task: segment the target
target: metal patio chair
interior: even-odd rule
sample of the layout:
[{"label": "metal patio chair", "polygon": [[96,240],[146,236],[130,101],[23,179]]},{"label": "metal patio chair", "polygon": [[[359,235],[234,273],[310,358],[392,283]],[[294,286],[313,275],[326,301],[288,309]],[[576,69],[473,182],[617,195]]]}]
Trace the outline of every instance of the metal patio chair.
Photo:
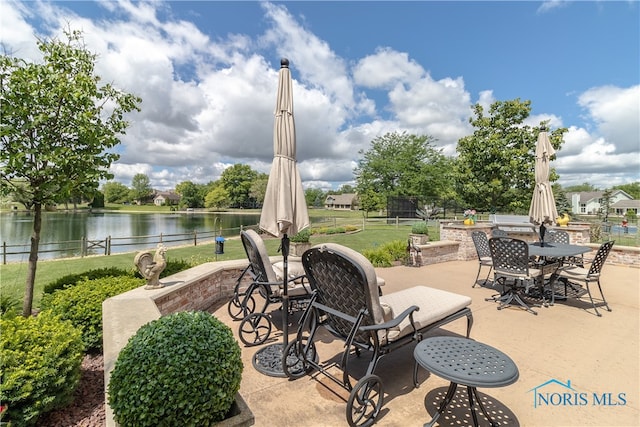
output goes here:
[{"label": "metal patio chair", "polygon": [[[264,242],[257,232],[249,229],[241,231],[241,240],[247,256],[249,264],[237,281],[234,290],[234,294],[228,304],[228,310],[231,317],[235,320],[242,319],[239,328],[239,338],[246,346],[253,346],[262,344],[269,338],[273,324],[271,317],[266,308],[275,303],[281,306],[283,299],[284,279],[277,272],[277,265],[271,264]],[[304,274],[295,274],[301,272],[300,268],[291,268],[292,264],[290,261],[287,285],[287,291],[289,298],[289,308],[290,312],[303,310],[310,297],[311,290],[306,281]],[[260,310],[256,312],[256,303],[264,301]],[[248,273],[250,277],[250,284],[246,286],[245,277]]]},{"label": "metal patio chair", "polygon": [[[473,323],[470,297],[423,286],[418,286],[379,296],[374,267],[364,256],[353,250],[340,245],[327,243],[313,247],[304,253],[302,262],[313,291],[310,303],[302,315],[296,337],[284,351],[283,370],[291,380],[301,377],[314,368],[351,393],[347,402],[346,415],[349,426],[368,426],[374,423],[383,403],[383,387],[381,378],[374,373],[381,358],[400,347],[421,340],[424,332],[467,316],[467,338]],[[338,368],[342,371],[342,380],[329,371],[336,363],[320,362],[314,342],[316,334],[321,327],[345,343]],[[357,357],[364,351],[371,353],[371,357],[365,374],[353,385],[350,378],[349,362],[354,351]]]},{"label": "metal patio chair", "polygon": [[[543,270],[531,267],[528,245],[526,241],[505,237],[497,237],[489,239],[489,247],[491,252],[493,263],[495,281],[502,285],[503,293],[497,298],[491,298],[485,299],[500,302],[499,310],[512,306],[514,302],[532,314],[537,315],[536,311],[529,307],[522,298],[520,294],[520,289],[524,289],[524,293],[528,293],[531,288],[536,287],[539,280],[543,282],[542,271]],[[511,283],[506,281],[512,279]]]},{"label": "metal patio chair", "polygon": [[488,280],[490,275],[493,268],[493,262],[490,251],[487,236],[484,232],[480,231],[474,231],[472,234],[472,238],[478,258],[479,265],[477,274],[472,287],[476,286],[481,270],[485,266],[490,268],[482,285],[485,286]]},{"label": "metal patio chair", "polygon": [[593,298],[589,285],[593,282],[597,283],[601,298],[600,305],[604,306],[607,311],[612,311],[604,297],[600,281],[601,272],[607,258],[615,241],[609,241],[601,244],[594,258],[590,263],[588,268],[575,265],[563,265],[558,270],[559,279],[563,281],[565,285],[565,297],[567,294],[567,286],[579,286],[584,283],[591,303],[597,316],[601,317]]}]

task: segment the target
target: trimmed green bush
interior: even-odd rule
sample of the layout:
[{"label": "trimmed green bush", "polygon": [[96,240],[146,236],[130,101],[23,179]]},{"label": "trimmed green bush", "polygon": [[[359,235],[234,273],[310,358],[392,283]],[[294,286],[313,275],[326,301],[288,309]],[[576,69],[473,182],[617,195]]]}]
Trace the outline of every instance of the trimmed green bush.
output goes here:
[{"label": "trimmed green bush", "polygon": [[108,400],[116,421],[123,426],[209,426],[225,418],[239,389],[243,367],[240,348],[230,328],[208,313],[202,312],[181,312],[166,316],[142,326],[121,351],[111,374],[108,390]]},{"label": "trimmed green bush", "polygon": [[310,238],[312,234],[311,230],[308,228],[305,229],[300,231],[296,234],[290,237],[290,241],[292,242],[299,243],[305,243],[310,241]]},{"label": "trimmed green bush", "polygon": [[133,277],[134,273],[133,267],[129,269],[125,269],[114,267],[107,267],[105,268],[89,270],[78,274],[72,274],[64,276],[44,286],[44,294],[50,294],[57,290],[69,287],[74,286],[79,282],[85,280],[93,280],[105,277],[109,277],[128,276]]},{"label": "trimmed green bush", "polygon": [[416,234],[421,234],[428,235],[428,227],[426,222],[421,221],[421,222],[414,223],[412,226],[411,233]]},{"label": "trimmed green bush", "polygon": [[2,415],[2,421],[10,421],[12,427],[35,425],[39,416],[47,412],[65,405],[71,401],[75,390],[79,382],[84,349],[80,331],[69,322],[61,319],[50,312],[44,312],[34,317],[4,316],[0,318],[0,393],[0,402],[7,407]]},{"label": "trimmed green bush", "polygon": [[44,295],[41,304],[42,311],[49,310],[58,315],[65,320],[70,320],[82,333],[82,339],[88,351],[101,351],[103,334],[102,325],[102,302],[109,298],[144,285],[145,280],[124,276],[106,277],[94,280],[84,280],[69,288],[59,290],[51,294]]}]

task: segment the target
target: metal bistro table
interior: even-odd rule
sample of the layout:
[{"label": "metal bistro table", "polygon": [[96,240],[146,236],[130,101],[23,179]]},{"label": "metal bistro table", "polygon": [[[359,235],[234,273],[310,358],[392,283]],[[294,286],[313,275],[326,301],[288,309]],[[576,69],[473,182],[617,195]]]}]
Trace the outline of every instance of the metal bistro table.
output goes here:
[{"label": "metal bistro table", "polygon": [[[572,244],[552,243],[546,243],[536,242],[528,244],[529,256],[536,256],[542,259],[561,259],[583,254],[591,251],[590,247]],[[544,265],[540,266],[543,270],[543,276],[550,273],[549,283],[551,290],[551,305],[554,305],[555,301],[555,294],[553,285],[558,276],[557,271],[560,266],[559,262]]]},{"label": "metal bistro table", "polygon": [[474,398],[482,413],[493,427],[498,425],[490,416],[481,401],[477,391],[477,387],[492,388],[507,386],[517,381],[519,377],[519,370],[511,358],[494,347],[466,338],[440,336],[423,339],[415,348],[414,353],[415,362],[414,373],[414,383],[417,384],[418,365],[450,382],[446,395],[432,419],[423,426],[428,427],[433,426],[446,409],[454,397],[458,385],[466,386],[474,426],[478,427],[478,420],[474,406]]}]

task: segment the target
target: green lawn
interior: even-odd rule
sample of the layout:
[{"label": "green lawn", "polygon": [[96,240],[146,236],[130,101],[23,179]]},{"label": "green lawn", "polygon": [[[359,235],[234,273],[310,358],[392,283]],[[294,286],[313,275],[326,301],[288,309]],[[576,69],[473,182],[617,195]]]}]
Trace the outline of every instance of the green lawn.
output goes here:
[{"label": "green lawn", "polygon": [[[65,275],[80,273],[84,271],[106,267],[133,268],[134,253],[56,260],[45,260],[38,262],[34,294],[34,307],[38,308],[45,285]],[[369,226],[363,231],[350,234],[314,235],[311,240],[313,244],[329,242],[339,243],[352,248],[360,252],[394,240],[406,241],[409,230],[406,226],[399,227],[382,225]],[[23,297],[27,270],[27,262],[5,264],[0,266],[1,296],[21,301]],[[213,242],[196,246],[169,248],[167,252],[167,259],[179,259],[186,260],[195,265],[216,260],[215,249]],[[246,257],[239,238],[226,239],[224,247],[224,254],[217,255],[217,260],[245,259]],[[265,244],[270,255],[274,256],[278,255],[279,239],[271,238],[265,238]],[[433,227],[430,231],[435,235],[438,231]]]}]

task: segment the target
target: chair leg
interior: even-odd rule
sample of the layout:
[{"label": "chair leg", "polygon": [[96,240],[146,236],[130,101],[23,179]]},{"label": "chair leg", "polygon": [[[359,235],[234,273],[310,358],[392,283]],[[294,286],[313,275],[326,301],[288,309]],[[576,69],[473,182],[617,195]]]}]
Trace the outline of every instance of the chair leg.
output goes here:
[{"label": "chair leg", "polygon": [[607,302],[603,294],[603,293],[599,279],[598,279],[597,283],[602,299],[602,300],[604,303],[605,309],[610,312],[613,310],[609,307]]},{"label": "chair leg", "polygon": [[[602,316],[600,312],[598,310],[596,305],[594,301],[590,290],[589,282],[587,279],[586,284],[587,292],[593,307],[597,316],[600,317]],[[598,279],[597,283],[605,309],[610,312],[611,311],[612,311],[608,305],[602,291],[601,286],[599,279]]]},{"label": "chair leg", "polygon": [[473,283],[472,288],[475,288],[476,285],[481,271],[482,265],[483,264],[479,264],[479,265],[476,277]]},{"label": "chair leg", "polygon": [[490,276],[490,274],[493,268],[494,267],[490,266],[489,270],[485,279],[483,283],[483,286],[487,286],[486,285]]}]

